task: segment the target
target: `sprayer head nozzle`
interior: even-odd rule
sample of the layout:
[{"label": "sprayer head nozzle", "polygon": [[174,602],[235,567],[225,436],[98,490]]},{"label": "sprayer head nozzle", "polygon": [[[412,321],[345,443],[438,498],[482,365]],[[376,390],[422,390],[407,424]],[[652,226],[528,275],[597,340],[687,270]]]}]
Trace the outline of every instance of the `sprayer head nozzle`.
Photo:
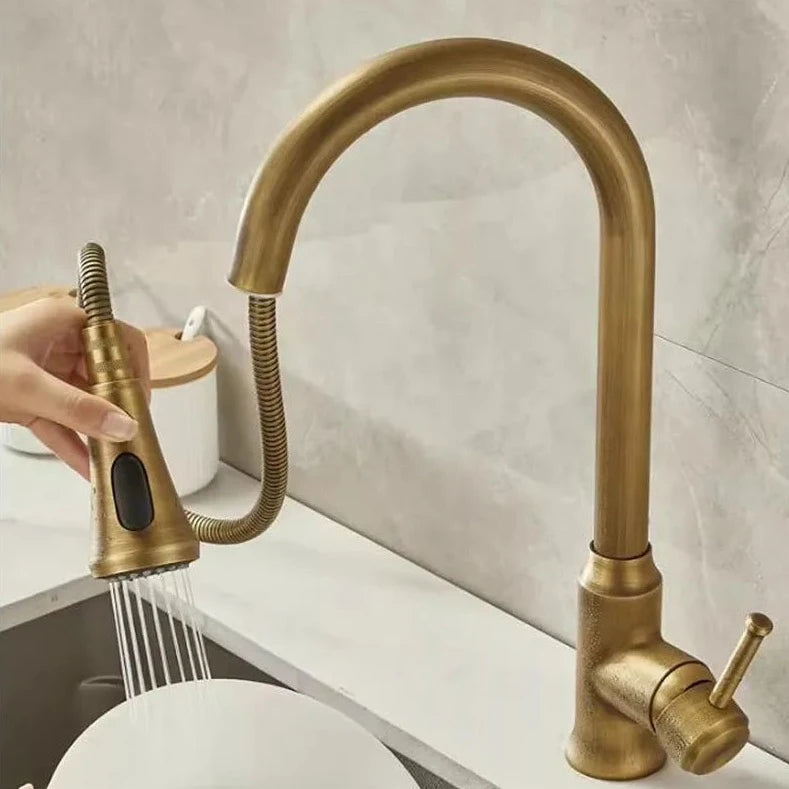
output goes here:
[{"label": "sprayer head nozzle", "polygon": [[87,314],[87,324],[83,332],[87,373],[91,391],[113,403],[136,420],[139,429],[133,438],[122,443],[89,438],[92,492],[93,548],[90,567],[96,577],[107,577],[138,573],[150,569],[188,563],[199,557],[199,543],[188,521],[163,458],[142,387],[131,366],[120,329],[113,319],[103,250],[96,244],[88,244],[81,250],[79,258],[79,289],[80,301]]},{"label": "sprayer head nozzle", "polygon": [[92,390],[115,403],[138,421],[138,432],[131,440],[120,443],[89,439],[92,489],[93,547],[91,570],[96,577],[106,577],[145,571],[166,566],[188,563],[199,557],[199,544],[179,500],[161,452],[141,386],[135,379],[94,384]]}]

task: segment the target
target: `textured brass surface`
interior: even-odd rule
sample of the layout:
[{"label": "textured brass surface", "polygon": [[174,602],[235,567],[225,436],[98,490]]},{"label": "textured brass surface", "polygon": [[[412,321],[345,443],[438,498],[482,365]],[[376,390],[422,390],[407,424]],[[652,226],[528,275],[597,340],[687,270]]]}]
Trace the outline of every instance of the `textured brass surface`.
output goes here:
[{"label": "textured brass surface", "polygon": [[[186,518],[163,458],[151,420],[145,396],[138,381],[131,379],[93,384],[91,391],[113,402],[135,418],[139,424],[137,436],[130,441],[117,443],[92,439],[88,440],[91,468],[93,539],[90,569],[95,576],[102,577],[139,572],[150,569],[191,562],[199,557],[199,543]],[[154,521],[142,531],[129,531],[120,525],[112,492],[111,471],[115,459],[123,452],[134,453],[145,466],[154,507]],[[89,327],[85,333],[101,327]]]},{"label": "textured brass surface", "polygon": [[711,705],[708,699],[712,684],[704,682],[690,688],[671,702],[655,720],[655,730],[666,752],[686,771],[697,774],[706,774],[719,768],[732,759],[747,743],[749,736],[748,719],[734,701],[722,710]]},{"label": "textured brass surface", "polygon": [[604,661],[594,675],[596,688],[600,696],[635,721],[648,728],[652,728],[653,708],[656,703],[662,708],[672,698],[693,683],[689,682],[677,691],[677,684],[682,683],[688,674],[698,679],[712,679],[709,670],[686,653],[661,639],[652,638],[646,645],[635,647],[615,655]]},{"label": "textured brass surface", "polygon": [[567,136],[587,166],[598,197],[600,216],[600,258],[595,549],[600,554],[624,559],[642,554],[647,547],[654,265],[654,205],[648,172],[637,141],[616,107],[593,83],[564,63],[538,51],[512,43],[482,39],[448,39],[397,49],[367,64],[325,91],[282,136],[256,175],[247,196],[238,231],[234,263],[229,278],[233,285],[251,293],[274,295],[282,290],[300,219],[319,181],[339,155],[362,134],[389,117],[418,104],[454,97],[485,97],[515,104],[539,114]]},{"label": "textured brass surface", "polygon": [[676,698],[693,686],[705,682],[711,682],[715,680],[707,666],[697,661],[693,661],[678,666],[668,673],[661,681],[652,699],[649,720],[649,725],[654,729],[654,722],[670,703]]},{"label": "textured brass surface", "polygon": [[103,384],[115,381],[122,381],[134,378],[134,374],[127,356],[127,352],[123,343],[119,327],[112,319],[107,322],[88,326],[83,332],[83,345],[86,359],[87,379],[91,384]]},{"label": "textured brass surface", "polygon": [[[599,556],[592,551],[579,582],[579,606],[576,687],[576,721],[567,749],[567,759],[577,770],[593,777],[620,780],[640,778],[660,769],[667,753],[686,771],[702,774],[718,768],[731,759],[748,741],[748,720],[733,701],[718,709],[709,701],[713,677],[706,665],[662,639],[661,632],[661,597],[662,581],[649,552],[632,560],[615,560]],[[753,638],[769,630],[766,617],[752,618],[746,634]],[[738,666],[749,650],[737,649],[733,660]]]},{"label": "textured brass surface", "polygon": [[[120,330],[113,317],[107,280],[104,250],[97,244],[89,243],[80,251],[78,273],[78,298],[87,315],[87,324],[82,334],[86,360],[86,372],[91,391],[120,407],[138,422],[138,432],[132,440],[120,443],[88,439],[91,474],[92,517],[92,550],[90,562],[91,572],[98,577],[135,573],[166,566],[191,562],[199,556],[199,543],[186,518],[162,455],[143,390],[132,369]],[[115,461],[123,452],[135,455],[143,463],[153,505],[153,520],[145,529],[132,531],[121,526],[112,483],[112,469]]]},{"label": "textured brass surface", "polygon": [[273,523],[281,508],[286,494],[288,475],[288,452],[285,416],[281,390],[277,345],[275,301],[270,298],[259,298],[249,297],[248,311],[249,333],[255,386],[257,398],[261,448],[261,484],[258,496],[248,513],[238,518],[219,518],[207,516],[187,510],[187,517],[200,541],[223,544],[240,543],[260,535]]},{"label": "textured brass surface", "polygon": [[[644,555],[630,560],[615,560],[600,556],[592,550],[579,582],[579,597],[576,678],[576,712],[575,723],[567,748],[567,759],[576,770],[593,777],[618,780],[639,778],[653,773],[665,763],[665,753],[648,724],[650,698],[660,677],[668,671],[660,633],[662,581],[649,550]],[[660,646],[660,664],[654,671],[649,665],[649,648]],[[688,658],[676,656],[678,662]]]},{"label": "textured brass surface", "polygon": [[744,676],[764,638],[772,632],[773,624],[768,617],[760,613],[751,613],[746,620],[746,628],[730,659],[716,684],[711,691],[709,700],[712,705],[721,709],[726,707],[730,702],[737,688]]}]

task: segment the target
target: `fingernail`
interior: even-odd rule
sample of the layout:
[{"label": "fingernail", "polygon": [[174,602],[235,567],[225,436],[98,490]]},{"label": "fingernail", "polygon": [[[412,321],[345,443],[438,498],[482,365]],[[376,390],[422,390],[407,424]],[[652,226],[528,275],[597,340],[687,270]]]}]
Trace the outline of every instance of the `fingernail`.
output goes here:
[{"label": "fingernail", "polygon": [[137,422],[123,412],[111,411],[104,418],[101,425],[101,432],[107,438],[116,441],[124,441],[133,438],[137,431]]}]

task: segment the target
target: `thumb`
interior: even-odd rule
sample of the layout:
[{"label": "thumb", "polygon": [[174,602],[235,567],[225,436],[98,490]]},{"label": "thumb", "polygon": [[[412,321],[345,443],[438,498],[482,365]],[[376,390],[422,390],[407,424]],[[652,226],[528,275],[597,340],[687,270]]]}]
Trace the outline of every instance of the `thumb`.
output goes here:
[{"label": "thumb", "polygon": [[24,378],[24,409],[33,419],[42,418],[59,424],[90,437],[120,442],[132,439],[137,431],[137,422],[121,409],[103,398],[87,392],[60,379],[33,365]]}]

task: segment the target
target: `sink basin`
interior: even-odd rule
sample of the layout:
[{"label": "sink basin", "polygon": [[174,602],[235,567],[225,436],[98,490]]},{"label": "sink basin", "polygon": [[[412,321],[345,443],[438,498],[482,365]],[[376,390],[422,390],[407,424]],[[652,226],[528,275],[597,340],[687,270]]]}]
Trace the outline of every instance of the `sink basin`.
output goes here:
[{"label": "sink basin", "polygon": [[181,789],[226,786],[235,788],[312,789],[317,785],[329,789],[417,789],[415,783],[397,759],[367,731],[337,711],[290,690],[257,682],[221,679],[167,685],[113,708],[89,726],[69,749],[54,774],[49,789],[136,789],[141,786]]},{"label": "sink basin", "polygon": [[[116,642],[109,597],[101,595],[0,633],[0,697],[2,708],[0,719],[0,789],[15,789],[29,781],[38,789],[46,788],[63,756],[84,730],[100,716],[123,701]],[[248,681],[282,687],[276,680],[208,639],[206,645],[213,677]],[[395,754],[421,789],[451,789],[450,785],[400,754]]]}]

